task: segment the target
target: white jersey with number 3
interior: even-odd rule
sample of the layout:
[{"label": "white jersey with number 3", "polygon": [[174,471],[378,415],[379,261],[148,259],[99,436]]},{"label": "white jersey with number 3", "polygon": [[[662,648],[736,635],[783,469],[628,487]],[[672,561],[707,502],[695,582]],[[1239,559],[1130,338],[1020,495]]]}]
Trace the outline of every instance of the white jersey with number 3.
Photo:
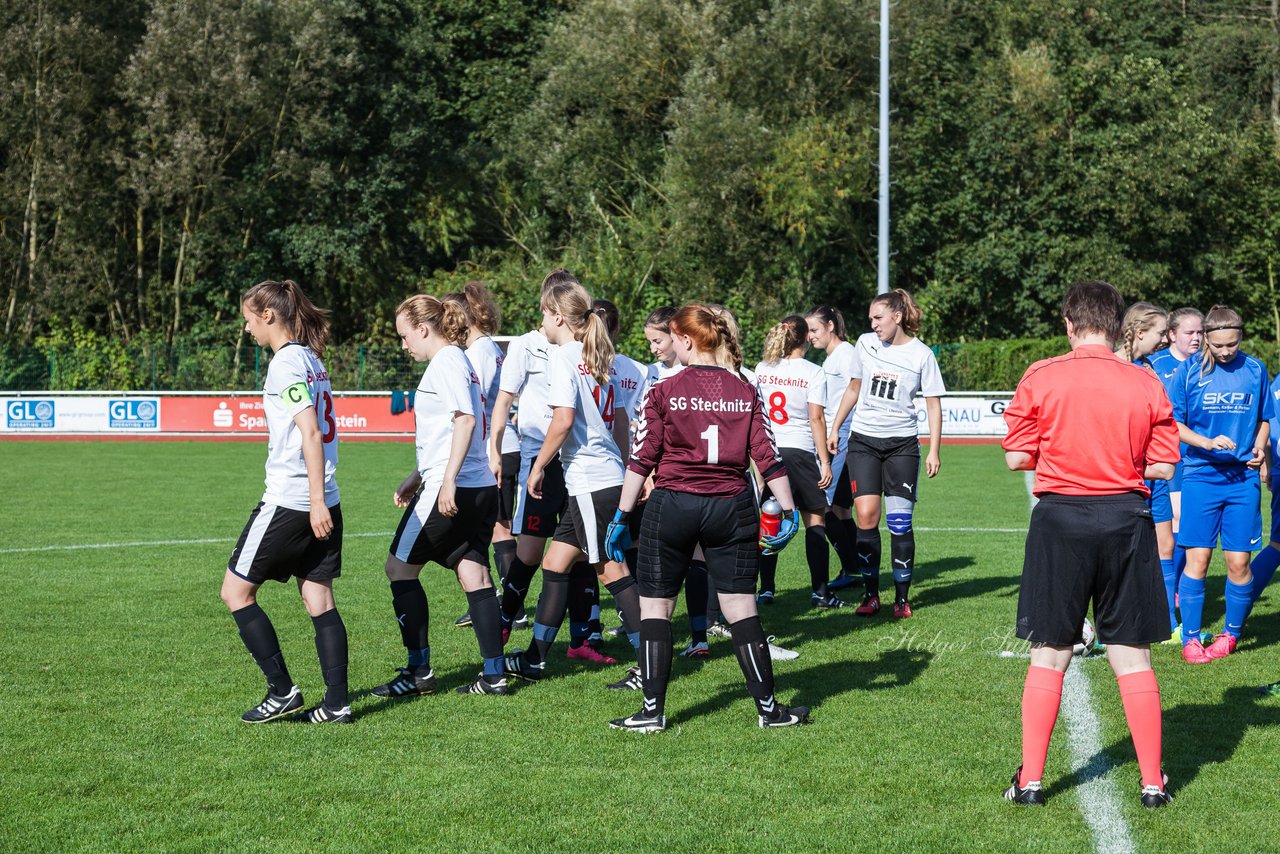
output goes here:
[{"label": "white jersey with number 3", "polygon": [[809,419],[809,405],[815,404],[825,409],[827,401],[826,379],[822,367],[806,359],[797,357],[783,359],[773,364],[762,362],[755,368],[756,384],[764,401],[766,415],[778,446],[816,452],[815,442]]},{"label": "white jersey with number 3", "polygon": [[850,421],[852,431],[866,436],[884,438],[912,436],[918,434],[918,419],[914,398],[917,392],[926,397],[940,397],[946,392],[935,354],[929,347],[914,337],[902,345],[886,345],[873,333],[866,333],[858,339],[856,347],[860,368],[861,388],[857,406]]},{"label": "white jersey with number 3", "polygon": [[575,341],[552,349],[549,361],[550,392],[548,402],[551,407],[574,408],[575,414],[573,426],[560,451],[568,494],[572,496],[583,495],[608,487],[620,485],[623,480],[623,466],[621,455],[613,437],[613,407],[609,400],[617,397],[612,382],[603,387],[599,386],[582,359],[583,344]]},{"label": "white jersey with number 3", "polygon": [[329,508],[339,503],[339,491],[335,476],[338,458],[336,419],[329,376],[320,360],[311,349],[298,342],[289,342],[276,351],[269,364],[264,385],[264,408],[269,437],[269,446],[263,502],[299,511],[310,511],[310,490],[306,465],[302,451],[302,434],[293,418],[311,407],[323,440],[325,503]]},{"label": "white jersey with number 3", "polygon": [[417,464],[422,477],[424,491],[442,484],[450,456],[457,413],[474,416],[475,424],[464,460],[456,479],[457,487],[481,487],[495,485],[496,481],[488,466],[484,432],[484,417],[479,378],[461,348],[451,345],[441,348],[429,362],[415,394],[415,415]]}]

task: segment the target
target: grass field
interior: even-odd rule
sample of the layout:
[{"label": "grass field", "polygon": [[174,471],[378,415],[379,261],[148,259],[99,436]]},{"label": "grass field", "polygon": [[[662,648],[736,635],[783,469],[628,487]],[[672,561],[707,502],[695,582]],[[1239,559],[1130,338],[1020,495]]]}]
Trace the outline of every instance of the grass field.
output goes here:
[{"label": "grass field", "polygon": [[[238,716],[262,697],[262,682],[217,594],[227,555],[260,491],[265,444],[2,442],[0,454],[5,496],[0,521],[0,649],[0,849],[30,850],[879,851],[1274,850],[1280,833],[1274,781],[1280,777],[1280,701],[1255,699],[1254,686],[1280,678],[1280,610],[1275,593],[1258,604],[1237,655],[1193,669],[1168,646],[1155,651],[1165,708],[1165,764],[1177,799],[1170,809],[1146,812],[1137,805],[1138,774],[1114,681],[1103,659],[1078,661],[1092,694],[1102,751],[1074,759],[1061,719],[1046,772],[1047,809],[1014,808],[999,797],[1020,757],[1019,703],[1026,661],[998,654],[1025,648],[1010,640],[1028,501],[1022,476],[1006,472],[997,446],[946,447],[941,477],[925,485],[917,517],[916,617],[904,623],[809,611],[803,549],[794,544],[781,559],[779,601],[764,613],[766,630],[802,657],[774,664],[782,701],[815,707],[813,726],[761,732],[727,641],[712,641],[713,658],[700,666],[677,658],[667,707],[672,729],[650,737],[610,731],[606,720],[635,710],[638,698],[603,690],[622,671],[571,665],[558,644],[549,667],[554,677],[504,698],[453,695],[479,668],[473,633],[451,627],[466,601],[449,572],[432,565],[422,575],[431,604],[433,661],[443,694],[391,703],[367,695],[404,660],[382,565],[398,514],[389,499],[413,461],[409,444],[345,444],[339,471],[347,536],[337,597],[350,634],[354,727],[244,726]],[[309,621],[294,589],[271,584],[260,599],[277,626],[291,670],[312,702],[323,694]],[[1112,782],[1121,823],[1100,834],[1086,821],[1089,788],[1098,777]],[[1222,566],[1214,562],[1205,619],[1221,624]]]}]

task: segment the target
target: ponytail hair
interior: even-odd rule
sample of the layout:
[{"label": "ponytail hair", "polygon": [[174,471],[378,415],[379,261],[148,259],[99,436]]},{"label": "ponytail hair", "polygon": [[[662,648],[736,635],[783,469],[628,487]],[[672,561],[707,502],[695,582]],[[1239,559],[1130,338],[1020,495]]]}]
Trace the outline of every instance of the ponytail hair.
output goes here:
[{"label": "ponytail hair", "polygon": [[609,383],[615,351],[604,320],[593,309],[590,295],[576,280],[553,284],[544,290],[540,305],[540,309],[560,314],[575,339],[583,343],[583,360],[592,376],[602,388]]},{"label": "ponytail hair", "polygon": [[1243,337],[1243,321],[1239,314],[1225,305],[1214,305],[1204,317],[1204,330],[1205,342],[1201,349],[1201,377],[1205,376],[1212,372],[1215,363],[1207,339],[1212,332],[1232,330],[1238,331]]},{"label": "ponytail hair", "polygon": [[671,306],[662,306],[655,309],[650,313],[645,322],[645,328],[654,328],[664,333],[670,333],[670,322],[676,313],[677,309]]},{"label": "ponytail hair", "polygon": [[445,301],[460,301],[466,313],[468,326],[473,328],[482,336],[492,336],[499,331],[501,320],[501,313],[493,297],[483,282],[474,280],[466,282],[462,291],[448,294],[441,299]]},{"label": "ponytail hair", "polygon": [[774,366],[796,349],[803,347],[807,339],[808,330],[805,318],[798,315],[790,315],[777,324],[767,333],[763,348],[762,361]]},{"label": "ponytail hair", "polygon": [[1147,302],[1138,302],[1129,307],[1124,315],[1121,329],[1120,344],[1116,352],[1126,362],[1134,361],[1134,344],[1138,336],[1152,328],[1157,320],[1167,318],[1167,314],[1164,309]]},{"label": "ponytail hair", "polygon": [[604,321],[610,340],[615,342],[620,329],[620,314],[616,304],[608,300],[597,299],[592,302],[591,311]]},{"label": "ponytail hair", "polygon": [[806,318],[815,318],[824,324],[832,324],[832,332],[841,340],[847,340],[847,335],[845,322],[841,312],[830,305],[823,304],[814,307],[807,313]]},{"label": "ponytail hair", "polygon": [[250,288],[242,297],[241,302],[257,313],[270,309],[294,338],[312,350],[318,357],[322,357],[330,328],[328,312],[314,305],[295,281],[286,279],[282,281],[263,281]]},{"label": "ponytail hair", "polygon": [[717,364],[741,376],[742,357],[737,340],[737,325],[731,313],[718,306],[699,303],[690,303],[679,309],[670,321],[671,334],[690,336],[697,351],[713,354]]},{"label": "ponytail hair", "polygon": [[915,336],[919,333],[922,315],[909,293],[903,289],[899,288],[880,295],[873,299],[871,304],[885,303],[892,312],[900,313],[902,317],[901,325],[909,335]]},{"label": "ponytail hair", "polygon": [[395,313],[397,317],[403,315],[415,326],[425,325],[441,336],[449,343],[465,348],[469,333],[469,328],[467,315],[462,303],[454,299],[441,300],[429,295],[419,294],[406,299],[397,308]]}]

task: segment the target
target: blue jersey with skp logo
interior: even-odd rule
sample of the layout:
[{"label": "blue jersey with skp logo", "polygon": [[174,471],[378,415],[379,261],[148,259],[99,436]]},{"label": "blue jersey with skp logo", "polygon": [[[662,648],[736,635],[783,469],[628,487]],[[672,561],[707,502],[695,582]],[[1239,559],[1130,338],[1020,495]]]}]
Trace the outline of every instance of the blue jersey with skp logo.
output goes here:
[{"label": "blue jersey with skp logo", "polygon": [[1209,438],[1225,435],[1233,440],[1236,446],[1234,451],[1203,449],[1185,445],[1184,464],[1190,468],[1211,465],[1240,465],[1252,459],[1252,448],[1259,422],[1271,419],[1275,412],[1270,391],[1268,369],[1257,359],[1240,351],[1233,361],[1225,365],[1215,364],[1209,374],[1202,374],[1200,358],[1189,358],[1178,367],[1170,394],[1175,419],[1196,433]]}]

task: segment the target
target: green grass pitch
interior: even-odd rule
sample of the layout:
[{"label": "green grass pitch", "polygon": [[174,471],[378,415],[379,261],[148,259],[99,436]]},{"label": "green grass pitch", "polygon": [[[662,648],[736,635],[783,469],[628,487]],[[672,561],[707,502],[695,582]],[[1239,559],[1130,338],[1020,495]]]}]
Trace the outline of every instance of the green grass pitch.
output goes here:
[{"label": "green grass pitch", "polygon": [[[398,515],[391,492],[413,465],[412,444],[344,444],[339,472],[347,537],[337,597],[350,634],[353,727],[245,726],[238,716],[262,697],[263,684],[217,594],[227,556],[260,492],[265,445],[201,443],[50,443],[0,442],[4,513],[0,513],[0,673],[0,849],[20,851],[172,850],[741,851],[1081,851],[1095,848],[1060,721],[1046,772],[1047,809],[1015,809],[999,796],[1020,756],[1019,702],[1026,661],[997,655],[1010,648],[1023,534],[1029,510],[1023,478],[1006,471],[996,446],[945,447],[941,476],[924,484],[917,519],[916,617],[906,622],[809,611],[803,548],[794,542],[780,561],[778,603],[764,611],[765,630],[802,657],[774,665],[782,702],[813,706],[813,726],[761,732],[727,641],[712,641],[713,658],[701,665],[675,660],[667,732],[646,737],[610,731],[606,720],[635,710],[639,698],[603,689],[622,669],[576,666],[555,647],[548,680],[501,699],[453,694],[479,667],[473,633],[451,627],[466,602],[448,570],[425,569],[439,696],[388,702],[367,695],[404,660],[382,565]],[[1272,850],[1279,830],[1274,781],[1280,777],[1280,701],[1256,699],[1252,687],[1280,678],[1280,610],[1274,592],[1258,605],[1237,655],[1193,669],[1168,646],[1154,652],[1165,708],[1165,764],[1177,799],[1170,809],[1146,812],[1137,805],[1138,774],[1113,677],[1101,658],[1076,662],[1091,684],[1107,770],[1136,850]],[[309,621],[294,588],[272,584],[260,596],[277,627],[291,671],[313,703],[322,692]],[[1221,626],[1223,567],[1214,561],[1205,618]],[[683,603],[676,618],[677,643],[684,643]],[[626,642],[612,641],[611,652],[625,660]]]}]

